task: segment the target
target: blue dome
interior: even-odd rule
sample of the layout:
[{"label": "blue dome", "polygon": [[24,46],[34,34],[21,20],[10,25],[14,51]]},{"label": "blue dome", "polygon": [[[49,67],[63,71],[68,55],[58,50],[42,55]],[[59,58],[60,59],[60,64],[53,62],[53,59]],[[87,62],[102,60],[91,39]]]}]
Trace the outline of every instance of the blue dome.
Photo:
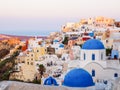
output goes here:
[{"label": "blue dome", "polygon": [[60,44],[59,46],[60,48],[64,48],[64,44]]},{"label": "blue dome", "polygon": [[89,32],[89,36],[93,37],[94,36],[94,32],[90,33]]},{"label": "blue dome", "polygon": [[63,85],[71,87],[84,87],[93,86],[94,84],[92,77],[88,72],[83,69],[75,69],[71,70],[69,73],[68,71],[68,75],[67,73],[64,79]]},{"label": "blue dome", "polygon": [[53,77],[49,77],[44,81],[44,85],[51,85],[58,86],[57,82],[56,81]]},{"label": "blue dome", "polygon": [[103,44],[100,40],[94,39],[90,39],[88,40],[82,45],[82,49],[94,50],[95,49],[105,49]]},{"label": "blue dome", "polygon": [[60,42],[58,40],[54,40],[53,42]]}]

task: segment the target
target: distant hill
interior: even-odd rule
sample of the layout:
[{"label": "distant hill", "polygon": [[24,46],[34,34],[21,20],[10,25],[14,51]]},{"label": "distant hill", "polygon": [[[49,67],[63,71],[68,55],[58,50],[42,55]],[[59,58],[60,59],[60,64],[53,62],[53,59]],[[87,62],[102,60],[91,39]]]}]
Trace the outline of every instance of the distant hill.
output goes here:
[{"label": "distant hill", "polygon": [[0,40],[5,39],[9,39],[12,38],[6,35],[0,34]]},{"label": "distant hill", "polygon": [[[0,40],[3,40],[13,38],[19,38],[21,40],[26,40],[30,38],[34,38],[34,36],[23,36],[11,35],[4,34],[0,34]],[[44,39],[48,37],[46,36],[39,36],[36,38],[43,38]]]}]

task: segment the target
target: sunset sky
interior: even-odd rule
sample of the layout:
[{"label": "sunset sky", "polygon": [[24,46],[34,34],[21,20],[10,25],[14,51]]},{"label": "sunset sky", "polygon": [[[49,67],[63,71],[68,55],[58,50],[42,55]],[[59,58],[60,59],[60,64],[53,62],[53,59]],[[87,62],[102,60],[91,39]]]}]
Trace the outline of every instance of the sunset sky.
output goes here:
[{"label": "sunset sky", "polygon": [[47,35],[51,32],[56,31],[60,31],[62,25],[68,22],[77,22],[82,18],[94,17],[99,16],[103,16],[107,17],[114,18],[117,20],[120,20],[120,0],[0,0],[0,33],[3,34],[30,35]]}]

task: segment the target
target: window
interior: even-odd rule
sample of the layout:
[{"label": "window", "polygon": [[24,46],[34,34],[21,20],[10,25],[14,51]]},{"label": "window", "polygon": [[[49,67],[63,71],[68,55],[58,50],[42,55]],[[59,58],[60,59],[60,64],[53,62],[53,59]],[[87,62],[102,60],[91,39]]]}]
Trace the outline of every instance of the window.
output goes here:
[{"label": "window", "polygon": [[86,54],[84,52],[84,60],[86,60]]},{"label": "window", "polygon": [[39,63],[37,63],[36,66],[39,67]]},{"label": "window", "polygon": [[103,53],[101,53],[101,60],[103,60]]},{"label": "window", "polygon": [[21,69],[21,66],[18,67]]},{"label": "window", "polygon": [[55,49],[58,50],[58,48]]},{"label": "window", "polygon": [[29,65],[29,62],[26,63]]},{"label": "window", "polygon": [[95,54],[92,54],[92,60],[95,60]]},{"label": "window", "polygon": [[108,43],[108,40],[106,40],[106,43]]},{"label": "window", "polygon": [[33,65],[33,62],[31,62],[31,65]]},{"label": "window", "polygon": [[39,50],[36,51],[39,52]]},{"label": "window", "polygon": [[63,57],[62,60],[65,60],[65,57]]},{"label": "window", "polygon": [[25,61],[22,61],[22,63],[25,63]]},{"label": "window", "polygon": [[95,77],[95,70],[92,70],[92,77]]},{"label": "window", "polygon": [[116,73],[115,72],[114,77],[118,77],[118,74]]}]

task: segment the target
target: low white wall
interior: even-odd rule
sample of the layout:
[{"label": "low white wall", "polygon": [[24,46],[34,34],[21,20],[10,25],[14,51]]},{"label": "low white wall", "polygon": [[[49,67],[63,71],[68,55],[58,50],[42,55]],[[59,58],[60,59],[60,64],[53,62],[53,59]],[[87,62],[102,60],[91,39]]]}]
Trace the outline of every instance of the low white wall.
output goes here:
[{"label": "low white wall", "polygon": [[43,85],[35,84],[25,83],[13,81],[2,81],[4,82],[0,82],[0,90],[96,90],[94,89],[95,87],[81,88],[73,88],[62,86],[51,86]]}]

